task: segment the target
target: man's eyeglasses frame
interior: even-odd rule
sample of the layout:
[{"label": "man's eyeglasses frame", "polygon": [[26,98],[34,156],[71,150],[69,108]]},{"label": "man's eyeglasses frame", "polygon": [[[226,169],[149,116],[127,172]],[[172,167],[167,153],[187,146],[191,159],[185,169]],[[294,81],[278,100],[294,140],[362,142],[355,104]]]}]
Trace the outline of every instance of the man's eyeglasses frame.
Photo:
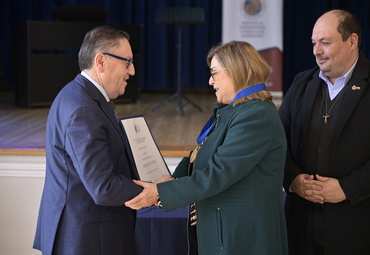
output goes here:
[{"label": "man's eyeglasses frame", "polygon": [[127,63],[126,67],[129,68],[131,64],[132,64],[134,60],[133,59],[129,59],[125,58],[109,53],[106,52],[101,54],[108,55],[117,59],[122,60],[126,62],[127,62]]}]

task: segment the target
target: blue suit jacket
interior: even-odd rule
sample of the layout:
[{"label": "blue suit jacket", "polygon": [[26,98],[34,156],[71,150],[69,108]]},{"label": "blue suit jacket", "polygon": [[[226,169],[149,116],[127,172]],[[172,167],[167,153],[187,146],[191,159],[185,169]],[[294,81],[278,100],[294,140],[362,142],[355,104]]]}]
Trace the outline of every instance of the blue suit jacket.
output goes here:
[{"label": "blue suit jacket", "polygon": [[44,189],[40,208],[34,247],[40,250],[45,254],[52,254],[53,250],[59,254],[111,254],[134,254],[133,247],[134,226],[136,213],[122,204],[141,192],[141,188],[133,183],[132,179],[137,179],[137,172],[131,154],[127,139],[112,110],[99,90],[89,81],[79,73],[75,79],[64,87],[58,95],[52,105],[48,117],[46,135],[46,173]]}]

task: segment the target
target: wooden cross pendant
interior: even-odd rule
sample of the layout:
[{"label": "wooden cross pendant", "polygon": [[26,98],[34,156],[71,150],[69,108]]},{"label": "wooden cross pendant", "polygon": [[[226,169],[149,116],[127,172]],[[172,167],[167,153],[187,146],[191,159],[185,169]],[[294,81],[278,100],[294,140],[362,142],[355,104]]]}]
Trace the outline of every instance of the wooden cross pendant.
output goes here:
[{"label": "wooden cross pendant", "polygon": [[324,119],[324,123],[327,124],[328,122],[328,118],[330,118],[330,115],[327,114],[321,117]]}]

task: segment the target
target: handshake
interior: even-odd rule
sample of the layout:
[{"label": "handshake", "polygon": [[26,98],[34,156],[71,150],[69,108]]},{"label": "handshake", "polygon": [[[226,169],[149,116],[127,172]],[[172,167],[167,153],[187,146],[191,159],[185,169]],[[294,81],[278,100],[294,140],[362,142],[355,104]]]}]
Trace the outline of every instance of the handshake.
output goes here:
[{"label": "handshake", "polygon": [[159,201],[159,196],[157,188],[157,184],[163,182],[175,180],[175,178],[170,175],[165,175],[153,183],[135,180],[133,180],[135,183],[143,188],[143,191],[138,195],[130,200],[125,202],[125,206],[135,210],[138,210],[149,207],[153,205],[160,207],[158,203]]}]

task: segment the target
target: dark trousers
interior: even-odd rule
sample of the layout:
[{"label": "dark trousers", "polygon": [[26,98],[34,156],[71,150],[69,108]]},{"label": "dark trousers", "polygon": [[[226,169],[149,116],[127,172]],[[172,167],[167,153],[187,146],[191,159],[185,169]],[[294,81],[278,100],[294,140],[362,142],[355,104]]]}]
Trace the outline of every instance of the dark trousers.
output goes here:
[{"label": "dark trousers", "polygon": [[321,205],[316,205],[310,204],[306,206],[306,214],[305,235],[302,253],[302,255],[324,255],[324,246],[325,230],[324,232],[325,226],[324,213]]},{"label": "dark trousers", "polygon": [[189,251],[188,255],[198,255],[198,248],[197,239],[196,226],[189,226],[188,229],[188,233]]}]

